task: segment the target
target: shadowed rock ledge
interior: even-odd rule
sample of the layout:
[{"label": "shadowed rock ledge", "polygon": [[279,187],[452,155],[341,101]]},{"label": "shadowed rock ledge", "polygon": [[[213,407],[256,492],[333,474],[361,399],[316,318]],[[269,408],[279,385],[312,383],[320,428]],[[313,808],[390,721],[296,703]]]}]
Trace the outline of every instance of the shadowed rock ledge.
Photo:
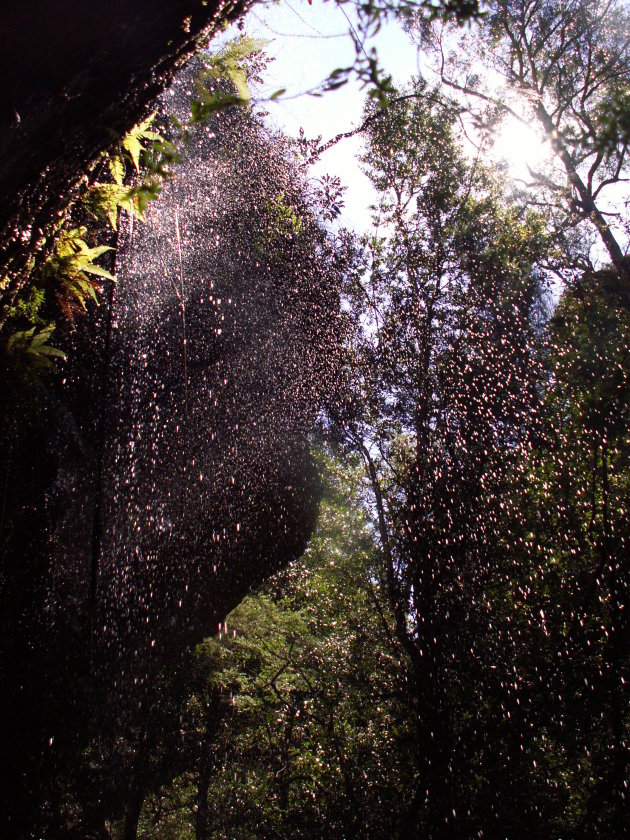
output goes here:
[{"label": "shadowed rock ledge", "polygon": [[185,59],[191,55],[212,30],[243,12],[246,3],[215,0],[65,0],[55,3],[37,0],[26,3],[5,3],[0,14],[0,79],[0,197],[0,261],[3,266],[10,260],[14,271],[22,268],[29,254],[37,249],[44,229],[64,206],[88,164],[140,119]]},{"label": "shadowed rock ledge", "polygon": [[[225,111],[197,131],[190,153],[142,223],[128,218],[121,223],[115,265],[117,282],[99,308],[58,337],[69,358],[65,369],[28,411],[20,401],[2,417],[4,499],[0,591],[3,606],[0,645],[5,755],[12,784],[6,787],[2,812],[8,837],[36,836],[52,824],[43,811],[55,808],[55,779],[84,766],[85,747],[151,694],[153,676],[189,644],[208,635],[249,590],[302,551],[315,523],[319,486],[307,441],[321,404],[336,386],[339,355],[339,272],[323,231],[305,203],[289,150],[244,110]],[[162,100],[161,111],[183,115],[192,83],[186,71]],[[273,215],[279,196],[299,214],[302,225],[298,236]]]}]

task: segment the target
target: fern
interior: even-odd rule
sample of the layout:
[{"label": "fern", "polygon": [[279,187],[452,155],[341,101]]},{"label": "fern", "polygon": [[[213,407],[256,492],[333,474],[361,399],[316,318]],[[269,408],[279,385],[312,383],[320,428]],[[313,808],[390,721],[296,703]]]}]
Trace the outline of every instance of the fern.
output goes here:
[{"label": "fern", "polygon": [[87,192],[83,199],[83,204],[90,214],[97,220],[109,223],[113,230],[117,230],[118,209],[123,209],[142,220],[144,207],[141,206],[134,191],[128,186],[116,183],[99,183],[93,185]]},{"label": "fern", "polygon": [[205,83],[209,81],[230,81],[235,88],[238,102],[245,104],[249,102],[251,95],[248,82],[249,76],[249,61],[254,56],[261,53],[267,42],[262,39],[257,39],[244,35],[227,43],[220,52],[205,59],[206,68],[200,73],[196,83],[197,91],[203,102],[221,107],[225,104],[233,104],[232,102],[224,103],[225,96],[217,98],[217,93],[207,87]]},{"label": "fern", "polygon": [[140,162],[142,153],[149,150],[142,143],[148,141],[152,143],[156,141],[161,142],[163,139],[160,135],[149,128],[152,124],[155,118],[155,111],[146,120],[132,128],[121,141],[121,145],[123,149],[128,155],[137,173],[139,173],[140,169]]},{"label": "fern", "polygon": [[[112,179],[103,178],[88,186],[77,204],[94,218],[116,230],[120,208],[142,220],[148,202],[157,198],[173,164],[181,158],[181,150],[190,139],[192,128],[220,109],[233,105],[247,105],[250,99],[249,80],[254,77],[261,60],[256,59],[266,44],[263,40],[242,36],[228,43],[217,54],[203,58],[205,65],[197,81],[198,100],[191,101],[190,119],[183,123],[172,117],[176,135],[173,142],[168,141],[152,128],[155,112],[129,131],[114,150],[101,158],[102,167]],[[46,232],[49,242],[47,255],[32,261],[28,269],[29,277],[17,296],[1,315],[0,328],[5,335],[14,330],[4,344],[7,353],[26,370],[42,372],[53,367],[55,358],[63,358],[64,354],[47,343],[55,324],[46,324],[39,311],[45,311],[48,291],[52,292],[67,318],[72,321],[76,313],[86,309],[90,300],[97,302],[101,288],[100,278],[114,281],[111,273],[97,263],[100,256],[112,249],[108,246],[88,247],[85,227],[70,228],[67,219],[74,213],[70,205],[64,215]],[[285,207],[282,194],[267,207],[271,217],[271,237],[299,234],[303,224],[292,207]],[[0,281],[0,290],[4,290],[12,281],[8,273]],[[231,90],[225,91],[215,84],[221,81],[230,83]]]},{"label": "fern", "polygon": [[61,231],[53,253],[45,263],[42,269],[42,275],[45,281],[56,287],[63,297],[73,299],[85,310],[88,298],[98,302],[97,292],[101,290],[100,284],[90,275],[115,280],[110,272],[95,263],[96,259],[106,252],[113,249],[109,246],[89,247],[83,238],[86,233],[86,227]]},{"label": "fern", "polygon": [[[88,189],[82,201],[89,213],[99,221],[109,222],[112,229],[117,230],[117,219],[120,208],[142,220],[144,210],[149,200],[156,198],[159,193],[159,185],[151,178],[137,186],[131,187],[125,184],[127,164],[131,164],[136,173],[140,173],[140,164],[154,161],[168,151],[172,156],[171,146],[156,132],[150,129],[155,117],[155,112],[145,120],[131,129],[121,140],[118,149],[107,156],[107,164],[113,183],[97,182]],[[157,175],[163,179],[168,175],[163,165],[156,173],[156,167],[149,164],[148,169],[152,175]]]},{"label": "fern", "polygon": [[49,340],[55,329],[55,323],[49,323],[41,328],[33,327],[27,330],[14,332],[5,343],[5,353],[11,360],[13,368],[26,379],[41,384],[40,375],[55,369],[54,359],[66,359],[65,353],[61,350],[50,345]]}]

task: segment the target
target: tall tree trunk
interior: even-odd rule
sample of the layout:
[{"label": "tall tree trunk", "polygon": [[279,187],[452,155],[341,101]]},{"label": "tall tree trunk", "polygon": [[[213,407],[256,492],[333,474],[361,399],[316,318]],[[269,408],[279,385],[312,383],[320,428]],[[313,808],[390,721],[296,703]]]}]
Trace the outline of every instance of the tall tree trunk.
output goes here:
[{"label": "tall tree trunk", "polygon": [[210,775],[212,768],[212,750],[211,745],[207,737],[205,737],[201,746],[201,753],[199,765],[196,802],[197,806],[195,820],[195,834],[196,840],[208,840],[209,833],[208,819],[209,815],[208,800],[208,795]]},{"label": "tall tree trunk", "polygon": [[136,791],[132,796],[127,805],[125,813],[125,820],[124,825],[123,840],[137,840],[138,825],[144,799],[144,792]]},{"label": "tall tree trunk", "polygon": [[[539,105],[536,110],[536,115],[552,145],[553,150],[560,160],[565,170],[570,183],[577,194],[577,199],[573,199],[574,207],[584,218],[589,220],[596,228],[603,244],[620,276],[630,283],[630,265],[604,216],[596,203],[591,190],[579,175],[569,152],[560,139],[556,130],[552,119],[543,106]],[[628,299],[630,304],[630,289]]]},{"label": "tall tree trunk", "polygon": [[205,729],[200,753],[197,786],[197,808],[195,822],[195,834],[196,840],[207,840],[210,834],[209,827],[210,810],[208,800],[209,785],[211,776],[216,764],[214,760],[216,741],[220,726],[228,705],[228,699],[217,686],[209,686],[206,698]]}]

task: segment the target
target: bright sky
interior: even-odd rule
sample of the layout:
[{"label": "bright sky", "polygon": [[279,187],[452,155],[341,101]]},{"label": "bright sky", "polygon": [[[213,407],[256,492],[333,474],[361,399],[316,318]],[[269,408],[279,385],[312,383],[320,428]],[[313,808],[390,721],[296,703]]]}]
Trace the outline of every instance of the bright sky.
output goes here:
[{"label": "bright sky", "polygon": [[[351,65],[355,59],[354,46],[348,34],[349,22],[344,13],[351,14],[351,4],[341,9],[331,0],[313,0],[312,6],[305,0],[282,0],[275,4],[254,6],[244,21],[244,31],[251,36],[262,38],[268,42],[264,52],[273,59],[265,75],[265,85],[258,95],[265,97],[283,87],[287,92],[276,101],[265,104],[272,122],[286,133],[295,137],[302,126],[308,139],[321,136],[324,142],[359,125],[361,121],[365,92],[353,77],[344,87],[320,97],[309,96],[335,68]],[[341,141],[324,154],[314,173],[338,175],[346,186],[345,208],[340,220],[342,225],[365,231],[371,224],[370,204],[375,201],[375,195],[367,178],[361,171],[358,159],[362,143],[360,135]],[[380,63],[400,87],[420,70],[418,51],[396,22],[385,25],[370,46],[376,46]],[[511,173],[517,177],[527,177],[525,158],[532,165],[537,165],[544,150],[537,135],[515,121],[507,121],[495,145],[495,155],[508,159]],[[233,25],[224,37],[234,37],[241,32]]]},{"label": "bright sky", "polygon": [[[289,135],[296,137],[301,126],[309,139],[321,135],[324,142],[341,133],[360,125],[365,94],[353,78],[343,87],[317,98],[307,93],[317,88],[333,69],[353,64],[355,56],[353,43],[348,35],[348,22],[341,9],[332,2],[313,1],[311,6],[304,0],[281,0],[278,4],[266,6],[258,3],[245,19],[245,32],[251,36],[263,38],[269,42],[264,51],[273,59],[266,74],[265,86],[259,93],[268,96],[280,88],[288,89],[280,100],[266,104],[272,122]],[[345,207],[340,220],[342,225],[365,231],[370,225],[369,205],[376,199],[367,178],[361,171],[358,159],[362,140],[357,136],[342,141],[324,154],[314,173],[337,175],[348,188],[345,197]],[[381,63],[401,86],[418,71],[416,49],[397,24],[391,24],[384,28],[374,42]],[[240,32],[233,26],[227,35],[233,37]]]}]

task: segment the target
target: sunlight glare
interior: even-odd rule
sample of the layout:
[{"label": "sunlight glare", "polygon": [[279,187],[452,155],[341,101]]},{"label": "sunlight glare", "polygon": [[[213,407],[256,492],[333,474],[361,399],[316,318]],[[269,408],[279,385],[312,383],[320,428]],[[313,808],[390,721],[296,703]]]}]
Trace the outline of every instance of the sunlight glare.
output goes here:
[{"label": "sunlight glare", "polygon": [[524,124],[513,117],[508,117],[503,123],[495,140],[491,155],[497,161],[506,161],[511,177],[529,179],[528,167],[536,170],[542,168],[551,158],[551,149],[548,141],[542,137],[540,133],[533,128]]}]

